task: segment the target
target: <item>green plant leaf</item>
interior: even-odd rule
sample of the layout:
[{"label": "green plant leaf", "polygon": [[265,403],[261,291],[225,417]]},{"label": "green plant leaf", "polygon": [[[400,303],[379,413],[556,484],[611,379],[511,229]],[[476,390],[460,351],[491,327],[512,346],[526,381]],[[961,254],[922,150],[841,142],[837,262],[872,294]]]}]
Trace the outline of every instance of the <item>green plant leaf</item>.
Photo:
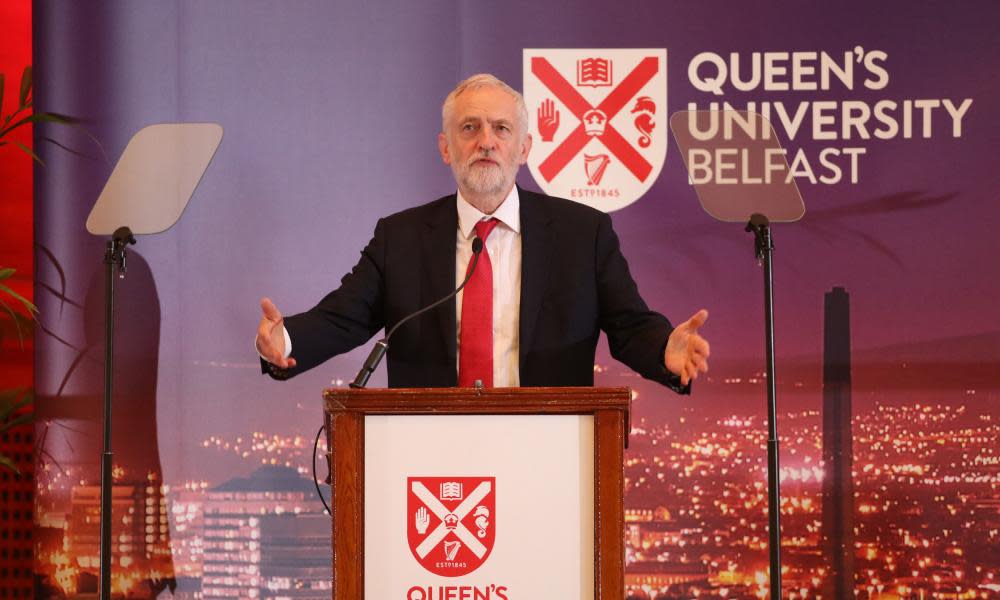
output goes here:
[{"label": "green plant leaf", "polygon": [[[29,316],[25,316],[15,311],[0,297],[0,306],[10,317],[13,324],[13,328],[17,335],[19,344],[23,349],[24,341],[24,331],[29,331],[33,329],[35,315],[37,314],[37,308],[28,301],[23,308],[29,312]],[[0,341],[3,337],[3,328],[0,328]],[[0,288],[9,289],[4,286],[0,283]],[[1,326],[4,321],[0,321]],[[22,303],[25,300],[21,298]]]},{"label": "green plant leaf", "polygon": [[[5,397],[0,403],[0,422],[5,422],[15,409],[16,399],[15,401],[16,396],[12,396],[10,397]],[[20,389],[16,389],[12,390],[5,390],[4,393],[7,394],[14,393],[19,395],[21,391]]]},{"label": "green plant leaf", "polygon": [[34,113],[33,117],[37,117],[39,122],[40,121],[52,122],[64,124],[79,124],[81,120],[73,117],[53,112],[41,112],[39,113]]},{"label": "green plant leaf", "polygon": [[62,149],[71,154],[84,158],[91,159],[95,159],[95,158],[83,152],[74,149],[50,137],[44,136],[40,136],[39,139],[52,144]]},{"label": "green plant leaf", "polygon": [[30,64],[24,68],[21,79],[20,90],[20,106],[23,107],[27,106],[29,96],[31,92],[32,84],[32,68]]},{"label": "green plant leaf", "polygon": [[[17,334],[20,346],[23,348],[24,338],[22,334],[17,313],[16,313],[4,302],[0,299],[0,306],[10,315],[11,319],[14,323],[14,328]],[[2,339],[2,330],[0,330],[0,339]]]},{"label": "green plant leaf", "polygon": [[26,124],[32,123],[48,122],[71,125],[76,125],[80,123],[78,119],[57,113],[45,112],[40,113],[35,113],[20,119],[0,131],[0,137],[3,137],[13,130]]},{"label": "green plant leaf", "polygon": [[40,164],[40,165],[45,166],[45,164],[35,152],[20,142],[14,141],[15,145],[29,155],[34,160]]},{"label": "green plant leaf", "polygon": [[24,111],[21,109],[19,109],[5,116],[3,120],[3,127],[5,127],[16,117]]},{"label": "green plant leaf", "polygon": [[17,410],[31,403],[33,396],[30,390],[23,388],[13,388],[0,391],[0,423],[6,422],[10,416]]},{"label": "green plant leaf", "polygon": [[6,279],[11,277],[16,271],[14,268],[8,268],[0,268],[0,280]]},{"label": "green plant leaf", "polygon": [[8,458],[0,453],[0,465],[7,468],[11,470],[20,476],[20,472],[16,465]]},{"label": "green plant leaf", "polygon": [[33,415],[29,413],[22,414],[10,420],[0,424],[0,432],[7,431],[15,427],[33,422]]},{"label": "green plant leaf", "polygon": [[[10,417],[18,410],[30,404],[33,399],[33,392],[20,387],[6,390],[0,390],[0,432],[5,432],[15,427],[31,423],[33,419],[33,414],[29,412]],[[7,456],[0,454],[0,466],[5,467],[20,475],[16,464]]]},{"label": "green plant leaf", "polygon": [[45,119],[41,118],[45,113],[39,113],[37,114],[32,114],[21,118],[6,127],[0,131],[0,137],[5,136],[14,130],[24,125],[39,122]]},{"label": "green plant leaf", "polygon": [[[23,392],[24,388],[19,387],[15,388],[11,388],[0,390],[0,406],[3,406],[16,400]],[[2,411],[0,411],[0,419],[4,418]]]},{"label": "green plant leaf", "polygon": [[[0,129],[0,138],[5,136],[15,129],[25,124],[32,122],[32,116],[28,116],[21,119],[10,125],[5,126],[3,129]],[[8,116],[8,122],[12,116],[13,117],[15,113]]]},{"label": "green plant leaf", "polygon": [[4,284],[0,284],[0,290],[6,293],[21,303],[28,311],[34,313],[38,311],[34,304],[22,296],[15,292],[10,288]]}]

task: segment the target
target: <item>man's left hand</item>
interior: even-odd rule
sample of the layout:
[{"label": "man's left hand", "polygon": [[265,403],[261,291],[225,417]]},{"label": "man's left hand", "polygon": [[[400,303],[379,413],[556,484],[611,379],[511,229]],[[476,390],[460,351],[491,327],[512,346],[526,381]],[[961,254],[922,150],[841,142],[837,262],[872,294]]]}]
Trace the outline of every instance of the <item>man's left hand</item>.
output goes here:
[{"label": "man's left hand", "polygon": [[708,310],[702,309],[686,321],[677,326],[670,335],[665,349],[664,360],[667,369],[681,378],[681,384],[685,386],[698,377],[699,372],[708,372],[709,343],[699,335],[698,330],[706,321],[708,317]]}]

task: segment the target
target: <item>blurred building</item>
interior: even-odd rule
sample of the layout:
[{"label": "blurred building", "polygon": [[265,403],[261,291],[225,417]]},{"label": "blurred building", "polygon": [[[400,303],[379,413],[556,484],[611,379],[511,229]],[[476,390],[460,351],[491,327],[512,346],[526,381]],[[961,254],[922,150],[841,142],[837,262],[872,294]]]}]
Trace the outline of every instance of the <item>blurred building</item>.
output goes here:
[{"label": "blurred building", "polygon": [[822,452],[825,469],[822,497],[822,541],[825,558],[830,569],[824,585],[824,598],[852,598],[854,589],[854,516],[853,447],[851,380],[851,349],[849,296],[843,287],[835,287],[824,296],[823,407]]},{"label": "blurred building", "polygon": [[203,526],[204,530],[202,592],[204,598],[246,598],[266,600],[326,600],[331,594],[331,574],[330,519],[323,511],[311,480],[300,477],[295,469],[268,465],[259,469],[247,478],[232,479],[207,492],[204,503]]},{"label": "blurred building", "polygon": [[643,561],[631,564],[625,576],[626,587],[639,587],[643,586],[655,589],[660,589],[683,584],[699,584],[706,587],[709,582],[709,573],[706,567],[699,562],[695,563],[686,563],[655,561]]},{"label": "blurred building", "polygon": [[[112,592],[144,595],[140,590],[145,585],[150,592],[172,576],[166,501],[156,475],[147,475],[146,481],[116,481],[112,487],[111,514],[112,540]],[[67,592],[85,592],[91,575],[98,575],[100,566],[100,520],[101,488],[96,485],[74,486],[71,493],[71,508],[66,520],[65,550],[72,559],[69,569],[76,574],[76,585],[66,582]]]},{"label": "blurred building", "polygon": [[168,502],[174,528],[171,540],[175,572],[179,578],[200,579],[202,575],[204,543],[204,510],[205,490],[174,488],[168,495]]}]

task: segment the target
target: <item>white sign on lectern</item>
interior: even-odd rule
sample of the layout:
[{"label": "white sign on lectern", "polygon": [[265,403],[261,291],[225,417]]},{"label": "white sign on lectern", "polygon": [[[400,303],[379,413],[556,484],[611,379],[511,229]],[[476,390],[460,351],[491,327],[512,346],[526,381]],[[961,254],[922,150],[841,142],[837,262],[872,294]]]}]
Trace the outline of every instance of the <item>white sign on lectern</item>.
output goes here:
[{"label": "white sign on lectern", "polygon": [[594,424],[593,415],[367,415],[364,421],[364,489],[365,599],[436,600],[440,598],[569,598],[592,599],[594,595]]}]

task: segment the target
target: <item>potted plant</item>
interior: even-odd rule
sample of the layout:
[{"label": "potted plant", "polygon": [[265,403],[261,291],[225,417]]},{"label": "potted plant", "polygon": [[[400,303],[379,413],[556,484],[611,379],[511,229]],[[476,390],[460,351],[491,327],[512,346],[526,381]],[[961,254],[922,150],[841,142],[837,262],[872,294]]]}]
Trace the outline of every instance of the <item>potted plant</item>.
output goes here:
[{"label": "potted plant", "polygon": [[[3,106],[5,83],[4,75],[0,72],[0,147],[10,145],[30,155],[32,159],[40,164],[44,164],[33,150],[19,141],[10,139],[10,134],[25,125],[46,122],[69,124],[77,123],[75,119],[52,112],[32,112],[32,69],[30,65],[24,68],[21,78],[17,104],[9,114],[5,114]],[[9,283],[15,274],[15,269],[3,266],[3,257],[0,255],[0,340],[15,333],[23,349],[24,336],[31,330],[37,309],[33,303],[10,287]],[[31,413],[21,410],[31,404],[33,393],[29,390],[17,389],[0,389],[0,434],[31,421]],[[15,463],[8,457],[0,454],[0,467],[17,471]]]}]

